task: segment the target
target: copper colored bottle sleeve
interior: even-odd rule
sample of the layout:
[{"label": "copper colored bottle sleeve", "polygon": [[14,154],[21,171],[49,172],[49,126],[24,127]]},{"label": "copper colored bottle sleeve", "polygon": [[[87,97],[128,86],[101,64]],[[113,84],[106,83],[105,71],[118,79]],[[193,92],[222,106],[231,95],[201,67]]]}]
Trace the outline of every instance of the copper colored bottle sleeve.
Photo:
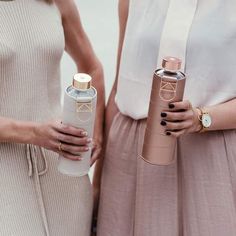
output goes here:
[{"label": "copper colored bottle sleeve", "polygon": [[167,136],[165,131],[165,127],[160,125],[162,119],[160,114],[165,110],[169,110],[169,103],[174,102],[181,101],[183,98],[185,83],[185,78],[184,74],[179,72],[178,74],[165,75],[165,72],[161,71],[163,72],[157,71],[154,74],[149,109],[147,123],[142,153],[142,158],[146,161],[152,164],[161,165],[167,165],[173,163],[175,160],[176,155],[177,141],[175,137],[171,136]]}]

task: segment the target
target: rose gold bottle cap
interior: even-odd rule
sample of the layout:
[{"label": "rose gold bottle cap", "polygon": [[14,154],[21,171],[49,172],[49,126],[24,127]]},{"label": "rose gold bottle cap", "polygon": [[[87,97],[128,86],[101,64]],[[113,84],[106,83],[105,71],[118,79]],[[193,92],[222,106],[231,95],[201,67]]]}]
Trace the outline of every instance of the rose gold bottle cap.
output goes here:
[{"label": "rose gold bottle cap", "polygon": [[74,75],[73,80],[72,86],[76,89],[79,90],[86,90],[91,88],[91,84],[92,78],[90,75],[83,73],[78,73]]},{"label": "rose gold bottle cap", "polygon": [[162,66],[165,70],[170,71],[177,71],[181,69],[181,63],[182,63],[181,59],[174,57],[167,56],[169,57],[165,57],[162,62]]}]

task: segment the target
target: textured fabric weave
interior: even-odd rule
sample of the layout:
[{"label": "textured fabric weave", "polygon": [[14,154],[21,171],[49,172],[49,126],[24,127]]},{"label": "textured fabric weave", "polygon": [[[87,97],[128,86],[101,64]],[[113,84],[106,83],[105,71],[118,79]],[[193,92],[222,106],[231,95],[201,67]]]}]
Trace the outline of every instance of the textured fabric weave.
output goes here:
[{"label": "textured fabric weave", "polygon": [[[60,115],[60,62],[64,46],[64,34],[59,13],[55,6],[40,0],[17,0],[13,1],[0,1],[0,103],[0,116],[8,117],[26,121],[36,121],[41,122],[56,118]],[[57,154],[32,145],[11,144],[3,143],[0,146],[0,236],[89,236],[92,210],[92,190],[88,176],[80,178],[73,178],[62,175],[57,171]]]},{"label": "textured fabric weave", "polygon": [[235,130],[186,135],[180,139],[178,145],[178,155],[176,163],[168,166],[157,166],[146,163],[140,156],[146,124],[145,120],[136,121],[119,113],[114,120],[110,131],[102,180],[101,197],[99,209],[98,236],[209,236],[236,235],[236,148],[235,144],[236,136]]}]

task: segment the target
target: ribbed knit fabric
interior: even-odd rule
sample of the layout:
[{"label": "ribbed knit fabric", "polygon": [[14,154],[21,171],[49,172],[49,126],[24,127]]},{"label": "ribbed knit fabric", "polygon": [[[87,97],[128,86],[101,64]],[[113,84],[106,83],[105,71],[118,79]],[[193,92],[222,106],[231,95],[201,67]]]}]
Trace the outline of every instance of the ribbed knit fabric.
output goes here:
[{"label": "ribbed knit fabric", "polygon": [[[14,1],[0,1],[0,116],[8,117],[26,121],[36,121],[40,122],[50,120],[58,117],[60,110],[60,61],[64,46],[64,36],[59,13],[54,5],[50,5],[41,0],[16,0]],[[92,191],[88,176],[80,178],[73,178],[62,175],[57,171],[57,154],[31,145],[1,143],[0,148],[0,236],[88,236],[90,231],[92,207]]]}]

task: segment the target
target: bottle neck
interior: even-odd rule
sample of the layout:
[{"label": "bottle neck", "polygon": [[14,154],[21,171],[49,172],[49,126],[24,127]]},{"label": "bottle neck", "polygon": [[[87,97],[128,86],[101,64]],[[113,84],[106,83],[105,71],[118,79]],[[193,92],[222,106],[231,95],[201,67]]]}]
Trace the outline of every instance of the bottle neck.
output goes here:
[{"label": "bottle neck", "polygon": [[176,70],[168,70],[164,68],[163,69],[166,74],[175,75],[176,75],[178,71]]}]

